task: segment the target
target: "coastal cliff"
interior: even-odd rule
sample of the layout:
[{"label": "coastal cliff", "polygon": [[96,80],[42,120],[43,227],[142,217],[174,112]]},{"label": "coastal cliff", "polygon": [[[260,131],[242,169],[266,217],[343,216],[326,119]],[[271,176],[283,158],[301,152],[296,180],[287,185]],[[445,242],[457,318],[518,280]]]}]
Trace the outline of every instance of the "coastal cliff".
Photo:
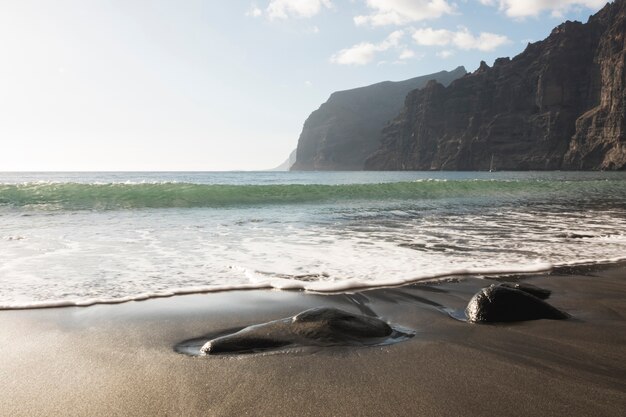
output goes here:
[{"label": "coastal cliff", "polygon": [[289,155],[287,159],[281,164],[278,166],[274,168],[269,170],[270,171],[289,171],[295,162],[296,158],[296,149],[294,149]]},{"label": "coastal cliff", "polygon": [[568,21],[556,27],[545,40],[531,44],[520,54],[512,59],[499,57],[491,68],[483,61],[477,70],[453,82],[447,87],[432,80],[422,89],[409,92],[400,114],[384,130],[380,148],[365,161],[365,170],[485,170],[491,168],[505,170],[602,169],[611,170],[626,169],[626,0],[615,0],[589,19],[586,24]]},{"label": "coastal cliff", "polygon": [[291,170],[362,170],[365,159],[379,148],[383,127],[401,111],[405,97],[411,90],[424,87],[429,80],[436,80],[444,86],[466,74],[464,67],[459,67],[452,71],[444,71],[399,82],[383,82],[364,87],[332,93],[331,97],[307,118],[298,142],[296,162],[291,166]]}]

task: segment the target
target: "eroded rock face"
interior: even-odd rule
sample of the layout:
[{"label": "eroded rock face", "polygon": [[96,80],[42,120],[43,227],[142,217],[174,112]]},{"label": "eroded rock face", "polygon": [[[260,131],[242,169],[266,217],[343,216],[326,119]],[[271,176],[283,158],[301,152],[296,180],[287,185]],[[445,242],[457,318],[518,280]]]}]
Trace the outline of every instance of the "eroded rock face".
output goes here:
[{"label": "eroded rock face", "polygon": [[576,169],[625,169],[626,151],[626,1],[616,0],[613,5],[608,5],[593,18],[596,25],[607,28],[600,38],[593,63],[594,83],[592,90],[594,105],[576,120],[576,130],[564,161],[565,167]]},{"label": "eroded rock face", "polygon": [[332,93],[328,100],[309,116],[305,122],[298,142],[296,162],[291,166],[291,170],[362,170],[365,159],[379,147],[384,126],[399,113],[402,108],[405,97],[411,90],[424,87],[429,80],[434,79],[445,85],[467,73],[462,66],[452,71],[444,71],[399,82],[384,82],[364,87]]},{"label": "eroded rock face", "polygon": [[245,353],[256,352],[290,345],[311,346],[325,346],[341,344],[350,345],[364,345],[375,344],[392,335],[394,331],[387,323],[380,319],[347,312],[336,308],[321,307],[307,310],[295,316],[262,324],[247,327],[237,332],[210,340],[200,349],[201,353],[208,354],[231,353]]},{"label": "eroded rock face", "polygon": [[569,315],[557,309],[531,293],[526,286],[526,291],[505,285],[493,285],[483,289],[473,296],[468,305],[465,311],[468,322],[477,323],[490,323],[524,321],[542,319],[552,319],[556,320],[569,318]]},{"label": "eroded rock face", "polygon": [[512,59],[498,58],[492,68],[483,62],[478,70],[453,82],[447,88],[432,80],[425,88],[408,93],[402,113],[384,129],[381,147],[365,161],[365,170],[488,170],[493,159],[493,168],[499,170],[608,169],[626,169],[626,0],[616,0],[591,17],[586,24],[568,21],[555,28],[547,39],[528,45],[524,52]]}]

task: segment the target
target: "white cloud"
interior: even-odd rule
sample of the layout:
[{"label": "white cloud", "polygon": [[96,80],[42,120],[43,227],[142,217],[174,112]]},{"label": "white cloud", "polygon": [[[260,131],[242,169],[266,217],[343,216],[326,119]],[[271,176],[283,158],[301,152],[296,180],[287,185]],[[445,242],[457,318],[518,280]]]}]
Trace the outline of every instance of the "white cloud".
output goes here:
[{"label": "white cloud", "polygon": [[271,0],[266,10],[266,13],[269,19],[285,19],[289,17],[308,18],[316,15],[324,8],[331,8],[333,3],[329,0]]},{"label": "white cloud", "polygon": [[252,5],[245,14],[246,14],[246,16],[255,17],[259,17],[263,14],[262,10],[255,5]]},{"label": "white cloud", "polygon": [[366,0],[367,6],[374,11],[368,15],[362,15],[354,17],[355,24],[360,25],[369,24],[375,26],[392,25],[401,25],[422,20],[437,18],[445,14],[449,14],[454,12],[454,7],[445,0]]},{"label": "white cloud", "polygon": [[346,49],[341,50],[330,58],[331,62],[341,65],[364,65],[370,63],[374,58],[376,54],[379,50],[375,44],[363,42]]},{"label": "white cloud", "polygon": [[403,31],[399,30],[391,33],[386,39],[381,42],[376,44],[368,42],[363,42],[342,50],[333,55],[330,59],[331,62],[341,65],[365,65],[373,61],[377,53],[400,47],[400,41],[404,35]]},{"label": "white cloud", "polygon": [[446,59],[454,55],[455,52],[452,50],[443,50],[436,53],[437,56],[443,59]]},{"label": "white cloud", "polygon": [[477,36],[472,35],[467,29],[462,29],[454,34],[453,43],[461,50],[476,49],[482,51],[491,51],[504,44],[508,43],[509,39],[505,36],[487,32],[482,32]]},{"label": "white cloud", "polygon": [[427,46],[452,46],[464,50],[469,50],[474,49],[482,51],[491,51],[502,45],[510,42],[506,36],[487,32],[482,32],[477,36],[473,35],[467,28],[461,27],[456,31],[452,31],[445,29],[441,29],[423,28],[415,30],[412,36],[414,40],[418,45]]},{"label": "white cloud", "polygon": [[388,36],[384,41],[379,44],[381,48],[381,50],[386,50],[392,47],[397,47],[399,44],[401,40],[405,33],[401,30],[397,30],[388,35]]},{"label": "white cloud", "polygon": [[413,38],[418,45],[427,46],[443,46],[448,45],[452,42],[455,32],[450,31],[445,29],[440,29],[424,28],[422,29],[418,29],[412,34]]},{"label": "white cloud", "polygon": [[398,58],[401,60],[409,59],[415,57],[415,52],[409,49],[406,49],[402,50]]},{"label": "white cloud", "polygon": [[479,0],[480,4],[491,6],[498,6],[501,11],[504,11],[507,16],[517,18],[521,18],[529,16],[536,16],[545,11],[549,11],[553,16],[560,17],[562,14],[575,7],[585,7],[591,9],[596,9],[601,7],[605,4],[607,0]]}]

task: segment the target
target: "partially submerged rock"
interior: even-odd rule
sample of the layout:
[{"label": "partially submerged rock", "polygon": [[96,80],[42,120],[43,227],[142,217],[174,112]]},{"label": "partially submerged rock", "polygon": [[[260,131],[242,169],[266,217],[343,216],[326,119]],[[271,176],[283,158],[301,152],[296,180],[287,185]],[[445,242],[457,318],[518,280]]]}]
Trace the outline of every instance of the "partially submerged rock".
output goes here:
[{"label": "partially submerged rock", "polygon": [[475,323],[488,323],[522,321],[542,319],[567,319],[569,315],[552,306],[536,296],[530,291],[528,286],[524,286],[526,290],[518,289],[514,288],[510,285],[493,285],[483,289],[473,296],[468,305],[465,312],[468,321]]},{"label": "partially submerged rock", "polygon": [[499,286],[511,288],[523,291],[543,300],[547,299],[551,296],[551,291],[546,289],[541,288],[530,284],[520,283],[500,283]]},{"label": "partially submerged rock", "polygon": [[303,337],[318,340],[340,341],[352,338],[377,338],[390,336],[392,332],[392,328],[385,322],[375,317],[371,317],[349,313],[339,309],[322,307],[320,308],[313,308],[300,313],[292,318],[291,328],[293,332]]},{"label": "partially submerged rock", "polygon": [[237,332],[210,340],[203,345],[199,352],[205,354],[213,354],[235,352],[251,352],[281,347],[294,343],[290,333],[286,328],[286,324],[284,320],[279,320],[247,327]]},{"label": "partially submerged rock", "polygon": [[307,310],[292,317],[287,318],[247,327],[237,332],[213,339],[205,343],[199,351],[204,354],[233,353],[241,353],[254,352],[291,345],[317,346],[346,345],[369,345],[379,343],[386,338],[390,337],[394,331],[388,324],[379,318],[350,313],[336,308],[322,307]]}]

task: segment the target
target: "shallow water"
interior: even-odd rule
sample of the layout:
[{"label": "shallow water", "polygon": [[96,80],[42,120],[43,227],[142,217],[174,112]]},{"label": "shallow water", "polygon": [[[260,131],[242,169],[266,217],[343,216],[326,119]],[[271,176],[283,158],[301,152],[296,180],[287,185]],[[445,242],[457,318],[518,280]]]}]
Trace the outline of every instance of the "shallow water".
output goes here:
[{"label": "shallow water", "polygon": [[626,257],[626,173],[532,172],[528,173],[414,172],[346,172],[328,173],[230,172],[226,173],[0,173],[0,306],[4,308],[62,304],[88,304],[98,301],[116,301],[215,289],[268,287],[322,291],[336,291],[365,286],[393,285],[452,274],[541,271],[559,265],[615,260]]}]

